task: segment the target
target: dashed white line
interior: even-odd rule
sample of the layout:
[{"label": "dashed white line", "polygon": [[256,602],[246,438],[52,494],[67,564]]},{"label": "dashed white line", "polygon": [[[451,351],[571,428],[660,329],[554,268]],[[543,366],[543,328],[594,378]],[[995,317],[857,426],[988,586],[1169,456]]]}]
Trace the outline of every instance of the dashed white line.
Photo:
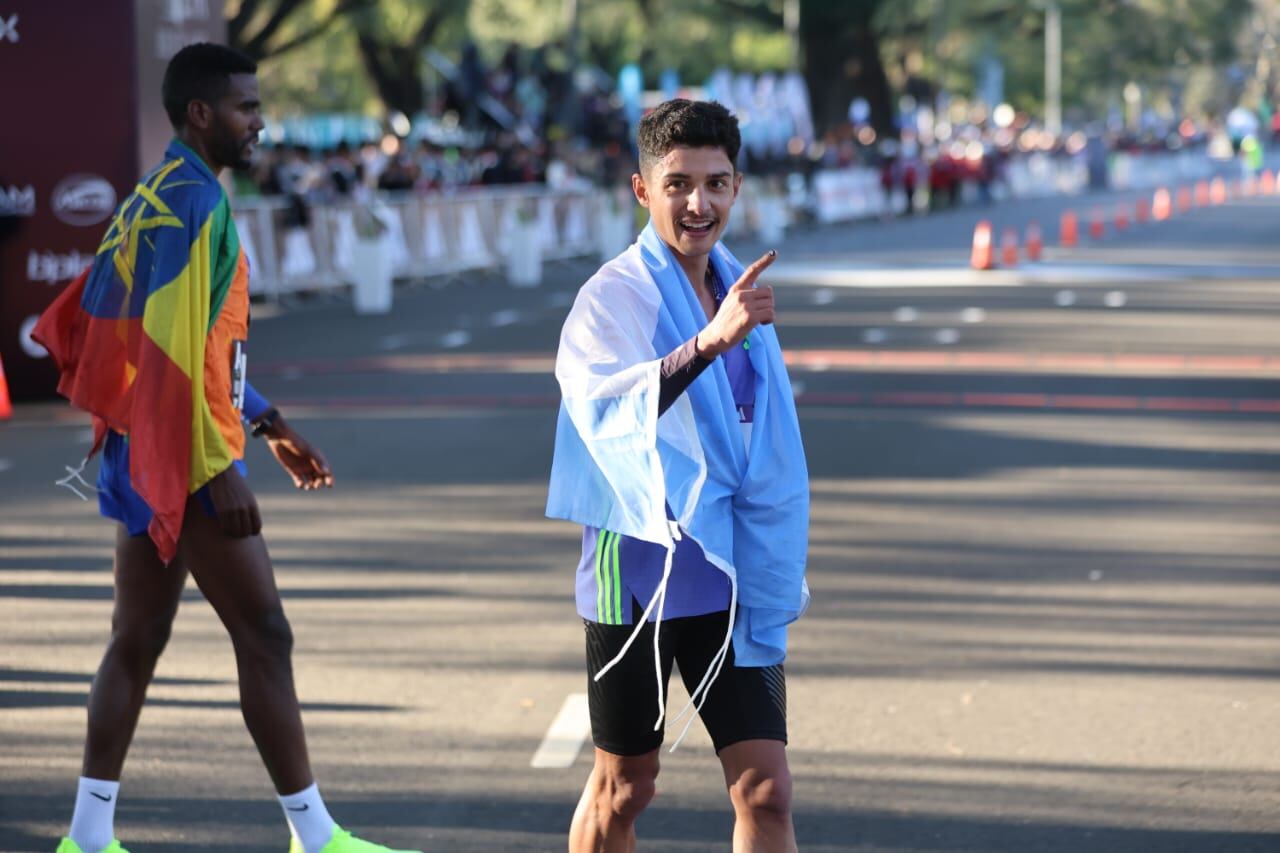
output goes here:
[{"label": "dashed white line", "polygon": [[590,733],[590,720],[587,694],[575,693],[568,696],[529,763],[532,768],[567,768],[573,765],[583,745]]},{"label": "dashed white line", "polygon": [[828,288],[820,288],[813,293],[812,300],[815,305],[827,305],[832,304],[835,300],[835,292]]},{"label": "dashed white line", "polygon": [[1054,302],[1060,307],[1069,307],[1075,304],[1077,298],[1073,290],[1061,290],[1055,294]]},{"label": "dashed white line", "polygon": [[951,345],[959,342],[961,335],[956,329],[946,328],[936,330],[934,337],[938,344]]},{"label": "dashed white line", "polygon": [[456,348],[464,346],[471,341],[471,334],[464,330],[454,330],[442,336],[440,340],[440,345],[446,348]]},{"label": "dashed white line", "polygon": [[519,311],[512,309],[505,309],[496,312],[491,315],[489,319],[490,325],[496,328],[499,328],[516,324],[521,319],[521,315]]},{"label": "dashed white line", "polygon": [[873,344],[882,343],[889,337],[885,330],[877,328],[870,328],[864,330],[862,334],[862,338],[865,343]]},{"label": "dashed white line", "polygon": [[403,333],[385,336],[379,341],[378,346],[380,350],[389,351],[402,348],[409,344],[412,339],[412,335]]},{"label": "dashed white line", "polygon": [[986,314],[985,310],[979,307],[970,307],[964,309],[960,314],[960,318],[963,323],[970,324],[974,324],[984,322],[986,318]]},{"label": "dashed white line", "polygon": [[1127,301],[1126,293],[1122,291],[1110,291],[1104,295],[1104,304],[1110,308],[1116,308],[1123,307]]},{"label": "dashed white line", "polygon": [[908,306],[898,308],[894,311],[893,318],[895,322],[904,323],[911,323],[916,321],[919,316],[918,312],[915,308]]}]

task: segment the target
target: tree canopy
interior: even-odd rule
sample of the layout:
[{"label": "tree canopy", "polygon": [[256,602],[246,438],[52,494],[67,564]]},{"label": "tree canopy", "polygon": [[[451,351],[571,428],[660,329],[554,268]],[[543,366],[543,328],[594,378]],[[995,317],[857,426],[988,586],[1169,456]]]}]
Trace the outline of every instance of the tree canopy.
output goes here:
[{"label": "tree canopy", "polygon": [[[624,63],[639,62],[652,87],[663,69],[676,69],[687,83],[702,83],[717,66],[749,71],[785,70],[794,55],[785,24],[787,1],[799,4],[798,57],[810,87],[816,122],[825,127],[844,119],[851,98],[866,97],[876,129],[891,130],[897,99],[901,94],[971,96],[980,80],[982,65],[996,59],[1004,71],[1004,100],[1035,115],[1043,109],[1045,0],[840,0],[578,0],[574,48],[579,58],[614,74]],[[434,72],[424,58],[431,48],[457,62],[467,42],[492,64],[512,42],[530,48],[554,43],[568,50],[572,23],[565,0],[241,0],[229,4],[228,41],[260,60],[275,103],[302,111],[416,112],[427,107]],[[1258,54],[1241,57],[1250,43],[1240,33],[1261,19],[1274,25],[1277,17],[1255,14],[1255,0],[1058,0],[1063,22],[1062,93],[1067,114],[1098,116],[1119,103],[1126,83],[1140,86],[1145,103],[1172,109],[1222,108],[1220,92],[1202,82],[1238,61],[1259,62]]]}]

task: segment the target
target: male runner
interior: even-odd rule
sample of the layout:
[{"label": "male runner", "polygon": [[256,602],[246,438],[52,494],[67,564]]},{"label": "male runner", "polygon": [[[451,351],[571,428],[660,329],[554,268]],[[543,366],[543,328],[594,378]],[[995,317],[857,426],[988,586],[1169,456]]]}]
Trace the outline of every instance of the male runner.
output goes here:
[{"label": "male runner", "polygon": [[49,349],[62,373],[59,390],[92,415],[102,459],[98,480],[100,511],[118,523],[112,634],[89,696],[87,740],[70,831],[57,853],[125,853],[113,833],[121,771],[157,660],[167,642],[187,575],[191,574],[227,629],[236,654],[242,714],[278,793],[292,836],[291,853],[386,853],[387,848],[356,839],[332,820],[312,776],[291,667],[292,639],[264,541],[257,503],[243,476],[244,418],[302,490],[333,486],[327,461],[244,381],[243,343],[248,330],[248,267],[218,175],[226,168],[247,168],[262,127],[255,63],[219,44],[195,44],[178,51],[166,70],[161,94],[175,133],[163,160],[119,207],[89,269],[66,290],[43,316],[34,335]]},{"label": "male runner", "polygon": [[569,851],[634,851],[635,821],[654,795],[666,714],[664,691],[674,659],[716,748],[735,813],[734,851],[794,851],[783,670],[787,626],[808,604],[804,580],[808,519],[808,480],[792,394],[775,333],[773,292],[754,284],[776,255],[772,250],[745,270],[719,242],[742,181],[734,165],[741,145],[736,119],[718,104],[674,99],[659,106],[639,125],[640,172],[632,177],[634,194],[652,218],[635,244],[584,284],[564,325],[555,369],[563,396],[546,514],[585,526],[576,586],[577,610],[585,622],[589,701],[596,761],[571,824]]}]

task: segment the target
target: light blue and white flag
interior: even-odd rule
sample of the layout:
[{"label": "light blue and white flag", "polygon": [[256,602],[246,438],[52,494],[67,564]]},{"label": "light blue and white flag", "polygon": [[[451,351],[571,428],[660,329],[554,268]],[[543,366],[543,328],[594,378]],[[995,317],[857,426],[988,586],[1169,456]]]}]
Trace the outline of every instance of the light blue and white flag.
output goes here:
[{"label": "light blue and white flag", "polygon": [[[809,595],[805,579],[809,514],[808,475],[791,386],[773,326],[760,326],[750,331],[746,349],[756,376],[754,422],[746,445],[726,369],[718,359],[658,418],[661,359],[696,335],[706,323],[704,311],[682,268],[650,224],[631,247],[604,266],[581,289],[562,329],[555,371],[562,393],[546,515],[667,546],[669,575],[675,539],[683,532],[698,542],[709,561],[727,575],[731,583],[730,628],[723,647],[690,700],[699,704],[724,661],[731,637],[737,666],[770,666],[785,660],[787,627],[807,608]],[[743,267],[721,243],[709,256],[714,270],[726,287],[743,275]],[[665,578],[635,629],[639,631],[656,607],[655,656],[666,585]],[[660,689],[658,726],[665,714]],[[669,523],[665,506],[670,506],[676,522]]]}]

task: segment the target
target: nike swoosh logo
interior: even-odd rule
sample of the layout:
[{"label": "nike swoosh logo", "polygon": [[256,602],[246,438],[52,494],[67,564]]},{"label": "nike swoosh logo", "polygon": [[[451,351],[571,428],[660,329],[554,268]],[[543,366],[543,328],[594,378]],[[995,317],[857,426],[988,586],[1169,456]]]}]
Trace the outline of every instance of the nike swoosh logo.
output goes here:
[{"label": "nike swoosh logo", "polygon": [[309,804],[305,804],[300,807],[287,807],[289,811],[300,812],[305,811],[309,809]]},{"label": "nike swoosh logo", "polygon": [[113,799],[113,795],[103,795],[96,792],[89,791],[90,795],[100,800],[105,802],[109,802]]}]

